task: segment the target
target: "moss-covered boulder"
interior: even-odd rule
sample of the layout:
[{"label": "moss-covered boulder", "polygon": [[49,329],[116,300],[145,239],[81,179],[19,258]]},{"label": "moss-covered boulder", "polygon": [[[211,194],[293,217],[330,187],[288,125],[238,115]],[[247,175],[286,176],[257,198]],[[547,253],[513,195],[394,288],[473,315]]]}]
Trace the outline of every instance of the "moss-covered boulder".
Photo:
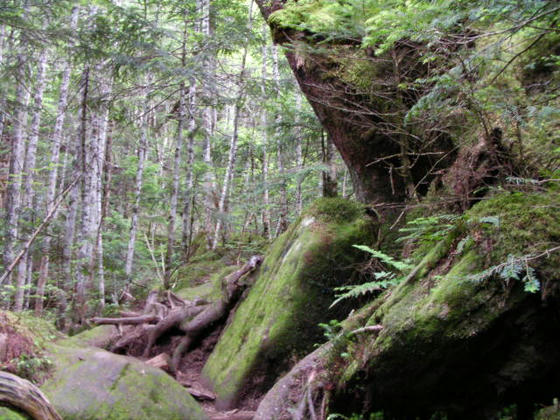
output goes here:
[{"label": "moss-covered boulder", "polygon": [[203,369],[202,375],[214,389],[218,397],[217,404],[223,408],[230,406],[239,398],[251,393],[266,390],[276,378],[301,356],[312,349],[314,344],[324,341],[319,323],[343,316],[344,308],[328,310],[333,300],[333,287],[349,281],[355,264],[365,257],[364,253],[353,248],[353,244],[368,244],[373,236],[371,220],[366,216],[362,206],[342,199],[320,199],[295,223],[273,243],[265,257],[256,281],[245,300],[239,306]]},{"label": "moss-covered boulder", "polygon": [[[378,334],[358,334],[331,353],[331,366],[338,365],[344,368],[334,370],[333,380],[339,384],[341,390],[335,398],[334,409],[348,413],[364,409],[364,404],[373,410],[384,410],[398,417],[429,416],[438,411],[444,412],[451,418],[489,418],[504,407],[515,404],[521,417],[534,411],[536,403],[549,402],[555,396],[560,383],[560,337],[557,333],[560,323],[560,251],[560,196],[555,193],[505,193],[480,203],[458,220],[456,227],[438,246],[425,248],[425,255],[413,276],[359,312],[346,326],[347,331],[366,325],[382,324],[383,330]],[[345,351],[349,356],[342,360],[339,355]]]},{"label": "moss-covered boulder", "polygon": [[149,366],[133,358],[113,354],[103,350],[91,347],[78,348],[68,345],[52,345],[50,349],[55,368],[53,376],[42,386],[42,390],[65,420],[94,420],[175,419],[179,420],[188,419],[194,420],[207,418],[197,403],[182,386],[161,370]]},{"label": "moss-covered boulder", "polygon": [[90,346],[105,349],[113,342],[118,335],[118,331],[116,327],[112,325],[100,325],[65,339],[58,342],[60,345],[71,346]]},{"label": "moss-covered boulder", "polygon": [[[402,283],[359,309],[343,323],[343,333],[330,343],[331,347],[313,360],[310,355],[272,388],[261,402],[255,420],[290,419],[308,388],[308,381],[312,371],[323,389],[328,384],[331,412],[347,415],[383,412],[387,418],[498,418],[505,408],[516,410],[515,418],[531,418],[537,408],[551,402],[560,386],[560,288],[560,196],[555,193],[504,193],[480,203],[458,219],[441,242],[421,246],[416,267]],[[321,395],[315,395],[317,402],[322,400]]]}]

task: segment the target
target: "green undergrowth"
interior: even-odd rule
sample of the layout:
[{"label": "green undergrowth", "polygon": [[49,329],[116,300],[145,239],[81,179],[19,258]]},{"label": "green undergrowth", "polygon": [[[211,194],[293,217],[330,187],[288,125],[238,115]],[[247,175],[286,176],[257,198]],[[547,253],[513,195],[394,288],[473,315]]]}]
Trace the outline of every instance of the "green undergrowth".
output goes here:
[{"label": "green undergrowth", "polygon": [[258,273],[257,278],[246,299],[242,302],[203,369],[203,376],[213,385],[218,397],[218,404],[231,405],[245,388],[251,387],[250,378],[262,376],[267,384],[271,385],[274,379],[295,360],[311,350],[315,344],[324,340],[321,329],[318,324],[343,315],[349,308],[342,306],[333,310],[328,309],[334,297],[332,288],[348,281],[354,270],[354,264],[364,260],[367,255],[353,247],[354,244],[367,243],[373,237],[371,222],[363,213],[360,205],[339,199],[322,199],[311,206],[299,220],[295,223],[270,246]]},{"label": "green undergrowth", "polygon": [[7,311],[0,311],[0,334],[4,334],[5,345],[0,364],[0,368],[37,383],[41,383],[49,374],[51,367],[51,362],[45,352],[48,343],[62,336],[54,327],[54,323],[46,319],[36,317],[28,312],[15,313]]}]

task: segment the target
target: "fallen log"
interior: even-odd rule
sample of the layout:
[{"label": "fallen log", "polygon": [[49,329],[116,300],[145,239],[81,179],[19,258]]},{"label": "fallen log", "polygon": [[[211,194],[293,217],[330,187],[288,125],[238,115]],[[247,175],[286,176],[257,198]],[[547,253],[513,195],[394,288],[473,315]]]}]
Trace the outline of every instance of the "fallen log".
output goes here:
[{"label": "fallen log", "polygon": [[158,369],[168,370],[170,361],[170,356],[166,353],[162,353],[146,361],[145,363],[153,367],[160,368]]},{"label": "fallen log", "polygon": [[62,420],[62,418],[56,411],[43,393],[34,385],[30,382],[15,375],[5,372],[0,372],[0,405],[6,405],[14,408],[26,414],[36,420]]},{"label": "fallen log", "polygon": [[173,373],[176,372],[183,354],[189,349],[194,340],[198,338],[202,332],[206,330],[213,324],[224,317],[235,304],[247,286],[239,281],[246,275],[253,271],[263,262],[263,256],[253,256],[242,268],[227,276],[223,282],[223,294],[220,300],[210,305],[185,325],[181,325],[181,329],[185,332],[185,336],[175,350],[173,354],[170,368]]},{"label": "fallen log", "polygon": [[157,321],[161,319],[158,315],[152,314],[147,314],[133,317],[111,318],[95,317],[90,319],[90,322],[100,325],[110,325],[127,324],[132,325],[136,324],[151,323]]}]

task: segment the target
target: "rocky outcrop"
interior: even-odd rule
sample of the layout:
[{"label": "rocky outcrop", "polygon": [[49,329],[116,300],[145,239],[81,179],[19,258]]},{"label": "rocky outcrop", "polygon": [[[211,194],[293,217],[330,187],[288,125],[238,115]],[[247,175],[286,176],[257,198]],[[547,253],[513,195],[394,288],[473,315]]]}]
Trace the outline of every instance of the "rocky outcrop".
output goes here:
[{"label": "rocky outcrop", "polygon": [[345,322],[344,332],[331,342],[331,347],[305,359],[271,389],[258,408],[257,419],[288,419],[294,411],[305,412],[307,404],[303,396],[314,402],[330,401],[330,412],[345,414],[383,412],[390,418],[429,418],[436,414],[453,418],[493,418],[505,408],[514,405],[518,418],[529,418],[539,405],[550,404],[560,387],[560,339],[556,332],[560,326],[560,252],[560,218],[558,193],[545,194],[506,193],[478,204],[457,222],[456,227],[438,245],[426,246],[420,251],[421,259],[416,268],[399,286],[363,307]]},{"label": "rocky outcrop", "polygon": [[245,300],[240,304],[203,369],[202,375],[213,388],[217,396],[217,405],[221,408],[231,407],[237,400],[260,394],[269,388],[283,371],[324,339],[319,323],[343,317],[348,313],[348,308],[328,309],[334,298],[332,288],[350,281],[356,263],[368,257],[351,245],[367,243],[373,236],[372,222],[361,206],[338,198],[319,200],[285,233],[274,242],[265,256],[256,281]]}]

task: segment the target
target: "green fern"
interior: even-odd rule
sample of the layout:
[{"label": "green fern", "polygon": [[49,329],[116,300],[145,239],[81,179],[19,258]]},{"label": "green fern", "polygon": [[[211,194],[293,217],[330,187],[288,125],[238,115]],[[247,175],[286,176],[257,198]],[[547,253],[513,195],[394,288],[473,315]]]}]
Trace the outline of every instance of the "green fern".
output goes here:
[{"label": "green fern", "polygon": [[386,266],[399,272],[400,276],[391,271],[380,271],[373,273],[375,280],[357,285],[350,285],[333,288],[338,293],[336,298],[330,306],[331,308],[338,303],[343,300],[351,298],[356,298],[374,292],[383,290],[391,286],[399,284],[404,278],[403,273],[413,268],[411,265],[405,262],[397,260],[392,257],[382,252],[363,245],[352,245],[356,248],[362,250],[371,254],[373,258],[377,259]]},{"label": "green fern", "polygon": [[536,257],[530,254],[519,257],[510,254],[505,262],[488,268],[484,271],[467,276],[467,280],[478,283],[495,276],[505,281],[514,280],[521,281],[524,285],[524,291],[531,293],[535,293],[540,290],[540,283],[533,268],[529,266],[529,260],[533,259]]}]

